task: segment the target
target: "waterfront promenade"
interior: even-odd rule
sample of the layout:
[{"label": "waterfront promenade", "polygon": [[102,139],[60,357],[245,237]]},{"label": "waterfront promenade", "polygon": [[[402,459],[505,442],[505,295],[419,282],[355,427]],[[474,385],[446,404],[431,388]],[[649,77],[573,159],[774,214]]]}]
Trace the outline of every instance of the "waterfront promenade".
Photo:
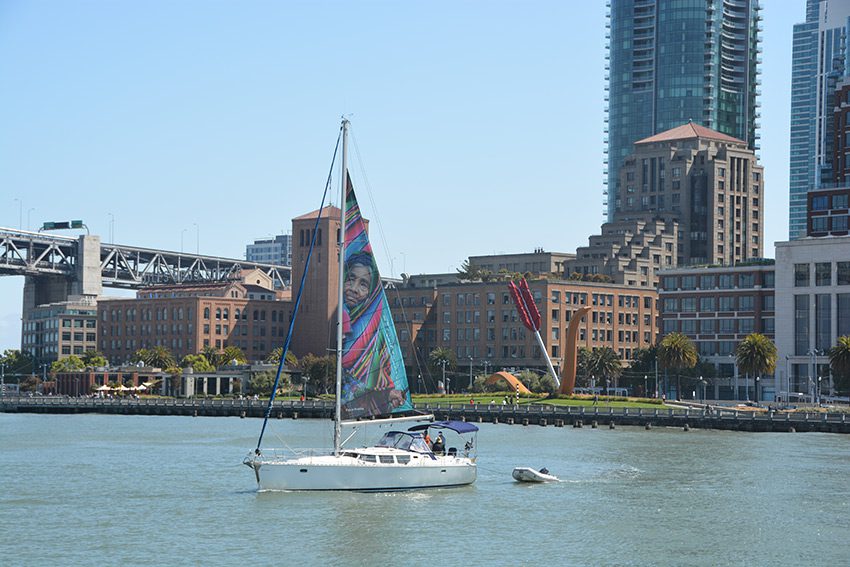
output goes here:
[{"label": "waterfront promenade", "polygon": [[[499,404],[417,404],[415,409],[432,414],[438,419],[448,419],[527,426],[582,427],[610,428],[620,426],[692,428],[760,432],[813,432],[850,433],[850,421],[844,412],[757,412],[715,407],[710,411],[700,408],[660,408],[656,409],[561,406],[542,404],[503,405]],[[267,400],[240,399],[179,399],[157,398],[129,399],[79,398],[57,396],[35,397],[0,397],[0,413],[43,413],[58,414],[95,413],[129,415],[165,415],[207,417],[264,417],[268,404]],[[305,400],[274,401],[270,417],[276,419],[292,419],[307,418],[330,419],[335,408],[331,401]]]}]

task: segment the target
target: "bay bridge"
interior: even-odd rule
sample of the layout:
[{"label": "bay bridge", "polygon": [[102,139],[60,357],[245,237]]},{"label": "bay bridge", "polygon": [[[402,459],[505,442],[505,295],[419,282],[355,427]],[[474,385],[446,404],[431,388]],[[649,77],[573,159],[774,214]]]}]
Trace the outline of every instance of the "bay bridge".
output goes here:
[{"label": "bay bridge", "polygon": [[25,319],[28,312],[39,305],[67,301],[71,298],[94,302],[105,287],[131,289],[138,289],[157,284],[212,283],[236,279],[243,270],[259,269],[269,276],[277,287],[287,286],[290,279],[290,267],[250,262],[238,259],[163,250],[111,243],[103,243],[98,235],[83,235],[72,237],[0,227],[0,276],[24,276],[23,313]]}]

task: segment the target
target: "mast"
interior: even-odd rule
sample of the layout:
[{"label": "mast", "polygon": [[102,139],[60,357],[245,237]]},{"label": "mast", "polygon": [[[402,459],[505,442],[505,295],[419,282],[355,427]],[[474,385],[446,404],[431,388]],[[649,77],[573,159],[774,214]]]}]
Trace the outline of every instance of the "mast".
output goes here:
[{"label": "mast", "polygon": [[342,361],[344,289],[345,272],[344,274],[345,253],[346,203],[346,189],[348,174],[348,137],[349,121],[343,117],[342,124],[342,150],[340,192],[340,225],[338,245],[339,254],[338,263],[338,284],[336,358],[336,386],[334,428],[334,455],[338,456],[340,452],[341,438],[341,395],[343,366]]}]

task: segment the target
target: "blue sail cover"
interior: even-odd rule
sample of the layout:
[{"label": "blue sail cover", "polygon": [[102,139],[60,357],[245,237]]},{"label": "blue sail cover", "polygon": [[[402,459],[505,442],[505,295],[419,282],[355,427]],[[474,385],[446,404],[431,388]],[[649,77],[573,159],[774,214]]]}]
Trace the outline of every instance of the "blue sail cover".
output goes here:
[{"label": "blue sail cover", "polygon": [[343,420],[409,411],[413,409],[402,355],[388,303],[350,178],[347,176],[345,232],[345,253],[343,285],[343,329],[342,362],[343,370],[341,400]]}]

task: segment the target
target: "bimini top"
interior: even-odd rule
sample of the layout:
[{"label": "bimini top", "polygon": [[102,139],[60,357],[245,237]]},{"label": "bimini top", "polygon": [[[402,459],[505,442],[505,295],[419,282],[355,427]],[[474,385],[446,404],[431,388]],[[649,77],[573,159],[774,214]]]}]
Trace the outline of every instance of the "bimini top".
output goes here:
[{"label": "bimini top", "polygon": [[440,429],[449,429],[461,434],[475,432],[479,430],[477,426],[471,423],[460,421],[439,421],[430,423],[417,425],[409,428],[409,431],[419,431],[431,428]]}]

